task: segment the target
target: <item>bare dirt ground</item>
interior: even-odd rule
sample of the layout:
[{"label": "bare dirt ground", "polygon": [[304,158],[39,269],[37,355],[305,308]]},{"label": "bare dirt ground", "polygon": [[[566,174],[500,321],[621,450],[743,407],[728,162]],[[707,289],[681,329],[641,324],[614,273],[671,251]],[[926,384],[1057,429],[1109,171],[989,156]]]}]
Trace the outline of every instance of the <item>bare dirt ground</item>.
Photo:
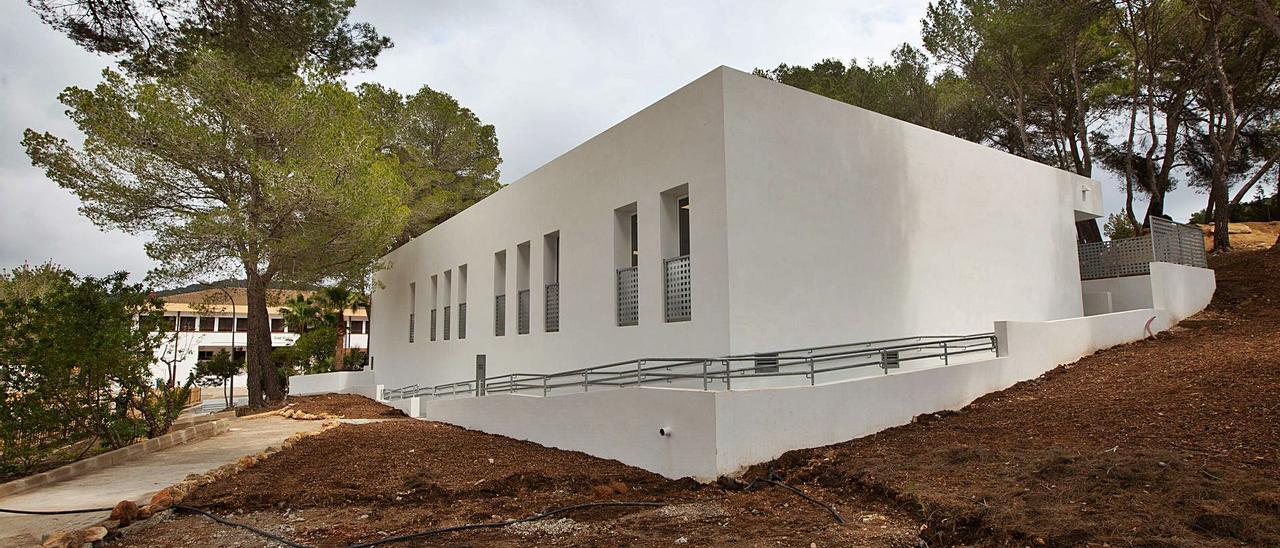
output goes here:
[{"label": "bare dirt ground", "polygon": [[[775,486],[751,492],[665,479],[619,463],[435,423],[408,420],[343,426],[302,440],[245,471],[197,490],[187,502],[316,546],[337,546],[436,527],[523,517],[555,507],[602,500],[665,501],[669,507],[585,511],[502,529],[458,532],[418,541],[431,545],[784,545],[947,546],[951,545],[1280,546],[1280,253],[1242,252],[1211,259],[1220,284],[1210,309],[1155,339],[1106,350],[1005,391],[986,396],[960,411],[919,417],[913,424],[832,446],[791,452],[745,473],[747,480],[762,476],[771,465],[787,482],[840,510],[849,524],[837,525],[825,511]],[[113,544],[119,546],[259,546],[263,539],[197,516],[164,514]]]},{"label": "bare dirt ground", "polygon": [[[1253,222],[1233,223],[1229,224],[1230,231],[1229,238],[1233,247],[1237,250],[1254,250],[1270,248],[1280,236],[1280,221],[1273,221],[1269,222]],[[1213,225],[1198,225],[1205,234],[1206,249],[1212,249]]]},{"label": "bare dirt ground", "polygon": [[[423,541],[431,545],[553,545],[574,546],[625,545],[649,546],[692,545],[821,545],[914,546],[919,523],[891,504],[866,496],[837,495],[823,488],[802,486],[814,496],[833,504],[849,523],[841,526],[823,509],[777,487],[763,487],[751,492],[731,491],[686,480],[674,481],[612,461],[441,424],[421,421],[388,421],[379,423],[342,426],[302,440],[245,471],[197,490],[185,503],[278,533],[307,545],[336,546],[439,527],[519,518],[553,508],[596,501],[659,501],[671,504],[661,508],[609,508],[582,511],[502,529],[456,532]],[[112,546],[260,546],[264,539],[194,515],[169,515],[128,534]]]},{"label": "bare dirt ground", "polygon": [[843,444],[785,454],[775,465],[790,482],[815,482],[841,493],[877,493],[900,502],[928,524],[924,536],[932,545],[1003,544],[1186,546],[1280,546],[1280,253],[1249,252],[1211,258],[1218,273],[1218,292],[1210,309],[1159,338],[1106,350],[1005,391],[986,396],[957,413],[921,417],[916,423]]},{"label": "bare dirt ground", "polygon": [[287,408],[310,414],[327,414],[349,419],[403,419],[408,417],[401,411],[362,396],[349,394],[318,394],[320,395],[290,396],[282,403],[254,410],[243,407],[237,409],[237,416],[244,416],[279,410]]}]

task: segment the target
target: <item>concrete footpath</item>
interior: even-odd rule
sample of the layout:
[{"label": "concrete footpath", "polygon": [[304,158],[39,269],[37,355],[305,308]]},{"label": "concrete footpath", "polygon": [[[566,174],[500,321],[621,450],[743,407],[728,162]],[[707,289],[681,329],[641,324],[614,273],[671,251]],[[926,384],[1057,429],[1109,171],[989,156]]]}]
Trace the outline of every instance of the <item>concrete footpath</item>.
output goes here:
[{"label": "concrete footpath", "polygon": [[[103,507],[110,507],[124,499],[146,502],[161,488],[180,482],[191,474],[203,473],[233,461],[244,455],[256,454],[272,446],[277,446],[294,433],[321,430],[322,421],[297,421],[273,415],[237,419],[225,433],[194,442],[146,454],[134,460],[0,499],[0,508],[27,510],[58,510]],[[0,547],[38,545],[41,535],[57,530],[88,526],[108,518],[109,512],[52,516],[22,516],[0,512]]]}]

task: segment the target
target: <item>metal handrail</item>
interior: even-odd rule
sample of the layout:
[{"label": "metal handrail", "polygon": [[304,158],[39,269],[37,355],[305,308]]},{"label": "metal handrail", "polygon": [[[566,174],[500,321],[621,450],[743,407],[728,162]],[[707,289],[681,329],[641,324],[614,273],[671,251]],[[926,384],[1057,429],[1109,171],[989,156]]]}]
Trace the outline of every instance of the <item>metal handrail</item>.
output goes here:
[{"label": "metal handrail", "polygon": [[[512,373],[484,378],[485,394],[539,391],[544,396],[557,389],[579,387],[588,392],[592,386],[614,387],[639,386],[683,380],[700,380],[704,390],[710,390],[713,384],[723,383],[725,390],[731,389],[733,382],[761,378],[806,377],[810,385],[816,384],[819,375],[851,370],[865,367],[878,366],[886,373],[906,362],[939,358],[948,366],[952,358],[980,352],[996,352],[997,340],[994,332],[959,336],[919,336],[810,347],[779,351],[711,357],[645,357],[548,374]],[[430,396],[437,397],[474,394],[477,381],[473,379],[426,387],[416,385],[384,390],[384,399]],[[691,372],[673,371],[677,368],[693,368]],[[767,365],[760,364],[760,360],[769,360]]]}]

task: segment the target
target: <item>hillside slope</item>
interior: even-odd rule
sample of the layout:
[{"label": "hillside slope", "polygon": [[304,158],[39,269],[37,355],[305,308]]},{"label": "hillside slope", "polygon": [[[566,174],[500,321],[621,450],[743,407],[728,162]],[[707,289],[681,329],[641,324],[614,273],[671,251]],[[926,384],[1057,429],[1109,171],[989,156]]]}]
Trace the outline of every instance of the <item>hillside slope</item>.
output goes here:
[{"label": "hillside slope", "polygon": [[837,445],[791,452],[770,464],[792,483],[816,485],[853,495],[873,492],[904,504],[926,522],[924,536],[933,546],[957,543],[1078,545],[1083,544],[1194,546],[1280,545],[1280,253],[1246,252],[1212,258],[1220,287],[1209,309],[1159,337],[1106,350],[999,393],[985,396],[961,411],[920,417],[912,424]]}]

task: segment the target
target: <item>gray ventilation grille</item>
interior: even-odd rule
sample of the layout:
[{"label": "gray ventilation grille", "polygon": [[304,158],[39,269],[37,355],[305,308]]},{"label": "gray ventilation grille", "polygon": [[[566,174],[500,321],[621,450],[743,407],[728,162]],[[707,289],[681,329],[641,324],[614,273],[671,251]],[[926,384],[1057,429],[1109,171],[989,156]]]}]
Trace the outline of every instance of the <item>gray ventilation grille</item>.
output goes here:
[{"label": "gray ventilation grille", "polygon": [[638,324],[638,275],[636,266],[617,270],[617,318],[619,326],[630,326]]},{"label": "gray ventilation grille", "polygon": [[667,322],[686,321],[691,319],[691,274],[690,257],[685,256],[664,260],[665,280],[665,318]]}]

